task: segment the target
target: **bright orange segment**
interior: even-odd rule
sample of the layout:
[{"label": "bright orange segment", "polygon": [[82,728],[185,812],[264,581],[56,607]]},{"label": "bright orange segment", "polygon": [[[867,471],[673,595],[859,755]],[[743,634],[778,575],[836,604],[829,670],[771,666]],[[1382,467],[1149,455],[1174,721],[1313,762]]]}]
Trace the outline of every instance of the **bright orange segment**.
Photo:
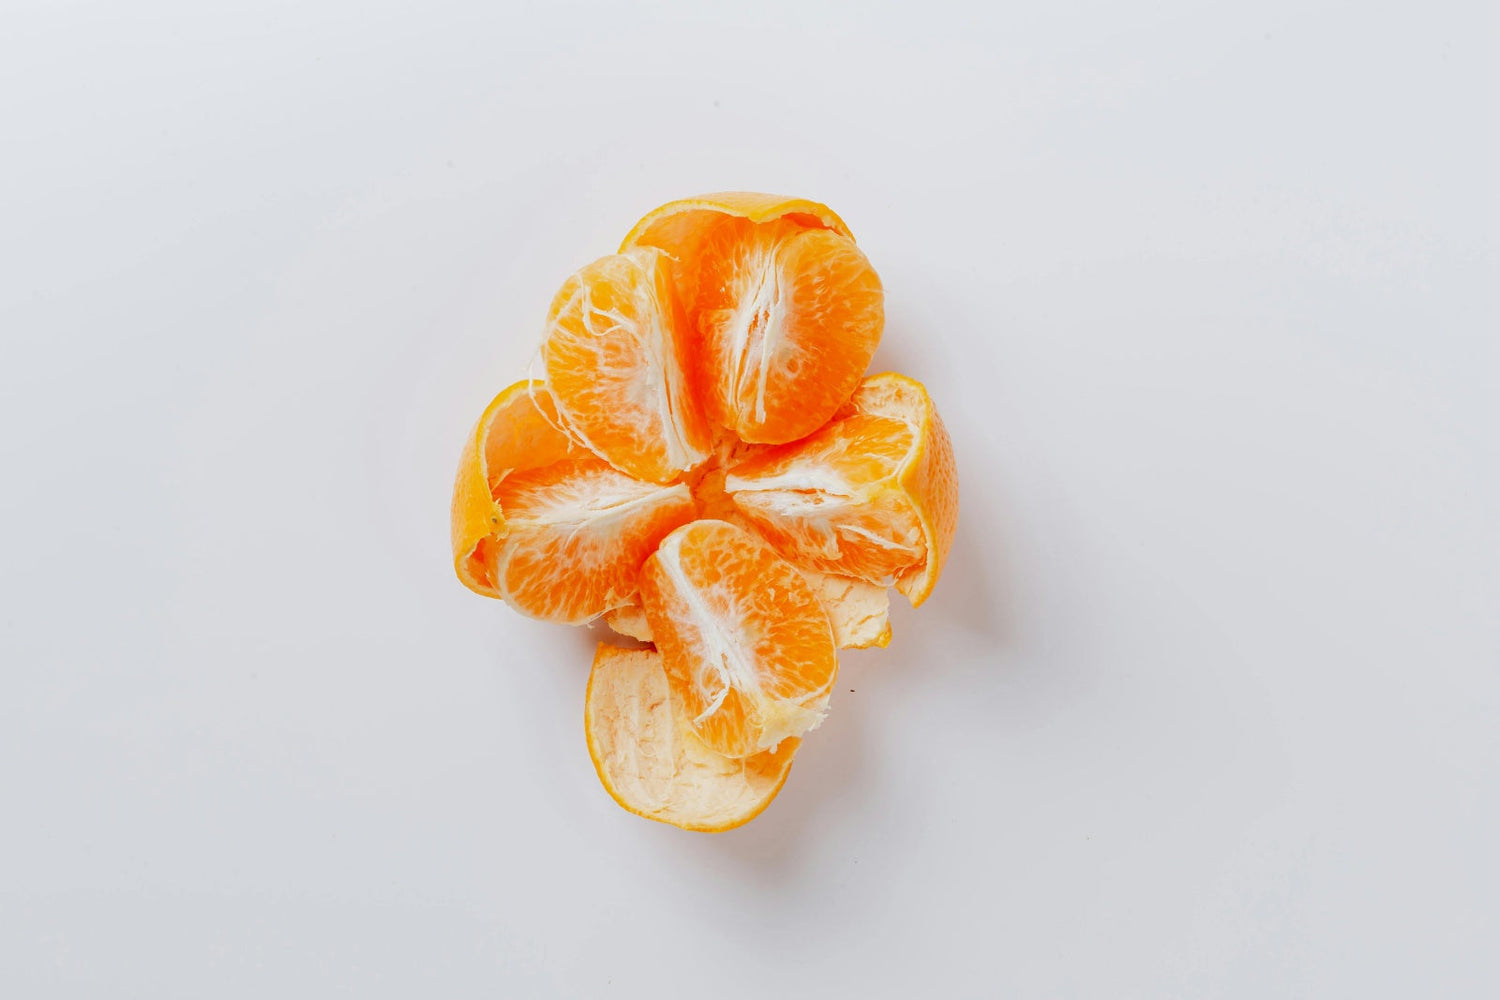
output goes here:
[{"label": "bright orange segment", "polygon": [[694,238],[722,217],[742,217],[758,224],[785,218],[807,228],[828,228],[852,240],[852,235],[841,218],[826,205],[805,199],[753,192],[721,192],[682,199],[664,204],[642,218],[621,243],[621,252],[641,245],[658,247],[681,259],[687,259],[695,253]]},{"label": "bright orange segment", "polygon": [[835,642],[828,618],[807,580],[768,545],[745,530],[721,521],[699,520],[672,532],[644,565],[640,582],[642,603],[652,635],[662,654],[673,689],[682,699],[695,731],[716,752],[739,758],[775,747],[781,740],[804,733],[822,721],[837,670]]},{"label": "bright orange segment", "polygon": [[622,472],[655,483],[671,483],[708,456],[710,432],[697,397],[685,374],[690,368],[687,321],[660,250],[641,248],[595,260],[570,278],[554,298],[542,351],[546,380],[566,426],[588,448]]},{"label": "bright orange segment", "polygon": [[[828,617],[837,649],[887,647],[892,635],[888,615],[889,597],[885,588],[846,576],[829,574],[803,567],[802,574],[810,585]],[[615,633],[643,642],[653,642],[653,636],[644,611],[638,603],[609,611],[603,619]]]},{"label": "bright orange segment", "polygon": [[659,653],[652,650],[622,650],[601,643],[597,648],[586,695],[585,728],[590,755],[602,784],[618,804],[634,814],[694,831],[717,832],[740,826],[757,816],[777,794],[787,778],[799,740],[785,739],[777,749],[734,760],[715,752],[694,735],[680,698],[672,692]]},{"label": "bright orange segment", "polygon": [[497,489],[497,500],[504,513],[507,530],[494,547],[490,572],[499,596],[532,617],[573,625],[634,602],[641,565],[670,531],[696,517],[696,509],[686,485],[664,486],[636,481],[590,455],[507,476]]},{"label": "bright orange segment", "polygon": [[710,419],[750,443],[781,443],[801,438],[825,423],[853,392],[878,346],[884,322],[882,286],[864,254],[846,237],[827,229],[809,229],[785,219],[759,224],[736,218],[716,226],[700,246],[695,295],[690,312],[700,340],[694,376]]},{"label": "bright orange segment", "polygon": [[903,376],[887,374],[868,378],[837,419],[802,441],[758,453],[731,469],[724,486],[737,510],[786,557],[801,565],[881,584],[893,583],[917,605],[930,593],[951,544],[957,508],[957,481],[948,437],[924,388]]},{"label": "bright orange segment", "polygon": [[892,486],[901,461],[912,448],[914,436],[905,422],[857,413],[825,426],[803,441],[770,449],[731,470],[724,485],[735,506],[777,550],[803,565],[884,585],[890,585],[898,573],[926,557],[919,519],[909,499]]},{"label": "bright orange segment", "polygon": [[505,515],[495,500],[494,490],[509,473],[540,467],[584,452],[559,430],[559,418],[554,404],[542,383],[522,380],[501,391],[486,409],[466,443],[455,482],[451,513],[452,544],[456,573],[465,585],[484,596],[498,597],[490,570],[496,539],[505,533]]},{"label": "bright orange segment", "polygon": [[749,192],[724,192],[683,199],[662,205],[641,219],[622,243],[621,252],[640,246],[656,247],[666,252],[670,262],[670,269],[683,302],[690,305],[696,299],[697,285],[696,265],[702,245],[715,228],[731,219],[746,219],[753,223],[767,223],[785,219],[803,228],[827,229],[852,240],[852,235],[843,221],[828,206],[805,199]]},{"label": "bright orange segment", "polygon": [[902,463],[896,477],[904,494],[911,499],[922,527],[928,557],[897,575],[896,589],[906,596],[914,608],[924,602],[933,590],[949,555],[956,532],[959,500],[959,484],[952,442],[925,386],[915,379],[896,373],[884,373],[867,379],[850,403],[851,410],[905,421],[915,430],[916,448]]}]

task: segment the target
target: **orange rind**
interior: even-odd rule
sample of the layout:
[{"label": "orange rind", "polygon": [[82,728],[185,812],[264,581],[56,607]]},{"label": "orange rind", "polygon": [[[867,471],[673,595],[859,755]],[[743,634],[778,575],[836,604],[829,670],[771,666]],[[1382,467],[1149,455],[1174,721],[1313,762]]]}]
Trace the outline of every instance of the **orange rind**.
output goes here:
[{"label": "orange rind", "polygon": [[639,816],[698,832],[722,832],[745,824],[765,810],[785,782],[800,741],[788,738],[775,749],[740,759],[730,759],[706,746],[694,733],[680,701],[668,681],[661,654],[653,650],[625,650],[601,643],[597,648],[586,691],[585,730],[589,753],[602,785],[619,806]]}]

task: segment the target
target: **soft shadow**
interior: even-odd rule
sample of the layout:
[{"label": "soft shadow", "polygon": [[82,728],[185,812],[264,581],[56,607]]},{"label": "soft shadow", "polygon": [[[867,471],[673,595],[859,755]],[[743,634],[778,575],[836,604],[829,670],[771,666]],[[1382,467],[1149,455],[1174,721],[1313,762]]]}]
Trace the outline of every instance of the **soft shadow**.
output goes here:
[{"label": "soft shadow", "polygon": [[[1008,551],[1004,541],[1003,510],[993,512],[981,508],[976,497],[964,502],[961,481],[960,490],[960,515],[951,552],[937,585],[927,601],[913,613],[901,615],[907,628],[927,631],[960,628],[987,638],[998,648],[1011,644],[1017,637],[1018,623],[1008,581]],[[893,605],[900,599],[893,594]]]},{"label": "soft shadow", "polygon": [[681,843],[671,844],[674,854],[694,859],[717,870],[731,870],[746,881],[771,890],[797,882],[809,863],[820,853],[819,840],[840,825],[827,821],[836,814],[857,814],[864,811],[870,784],[867,764],[867,722],[859,701],[881,696],[880,691],[890,680],[868,658],[881,652],[847,650],[840,653],[840,675],[826,722],[804,739],[784,788],[763,814],[741,828],[714,835],[683,835]]}]

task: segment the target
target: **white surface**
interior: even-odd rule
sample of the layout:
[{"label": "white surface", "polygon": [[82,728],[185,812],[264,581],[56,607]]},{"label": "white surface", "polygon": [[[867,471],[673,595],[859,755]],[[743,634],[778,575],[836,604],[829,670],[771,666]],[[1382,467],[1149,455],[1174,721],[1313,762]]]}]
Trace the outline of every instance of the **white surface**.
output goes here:
[{"label": "white surface", "polygon": [[[8,997],[527,996],[977,996],[1064,997],[1495,996],[1500,798],[1500,516],[1494,16],[1478,5],[1253,4],[1211,15],[1194,5],[1026,5],[1029,9],[767,5],[736,13],[600,4],[543,15],[480,4],[13,4],[0,37],[0,457],[2,461],[0,992]],[[729,186],[824,198],[845,216],[886,280],[889,322],[878,363],[924,379],[944,410],[962,467],[963,514],[955,557],[929,606],[897,612],[892,649],[848,656],[829,723],[807,743],[781,799],[750,828],[717,838],[686,834],[625,815],[596,784],[580,727],[592,633],[536,624],[467,593],[450,577],[446,520],[451,468],[474,414],[525,366],[553,287],[661,200]]]}]

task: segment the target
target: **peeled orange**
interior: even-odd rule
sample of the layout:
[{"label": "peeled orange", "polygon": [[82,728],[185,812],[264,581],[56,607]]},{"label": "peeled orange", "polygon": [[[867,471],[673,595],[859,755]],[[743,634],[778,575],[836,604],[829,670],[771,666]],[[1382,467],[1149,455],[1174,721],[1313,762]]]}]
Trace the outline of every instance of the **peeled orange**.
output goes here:
[{"label": "peeled orange", "polygon": [[756,816],[781,788],[798,745],[825,716],[838,671],[837,649],[890,643],[887,588],[895,587],[917,606],[930,596],[954,541],[958,478],[950,439],[924,386],[900,374],[864,375],[884,331],[883,285],[841,218],[820,202],[737,191],[670,202],[641,218],[616,252],[585,265],[563,283],[546,315],[540,348],[541,378],[510,385],[486,408],[465,446],[453,492],[451,541],[455,570],[465,586],[537,618],[578,625],[598,618],[648,647],[632,651],[600,645],[586,694],[585,728],[590,755],[609,795],[630,812],[693,830],[727,830]]}]

